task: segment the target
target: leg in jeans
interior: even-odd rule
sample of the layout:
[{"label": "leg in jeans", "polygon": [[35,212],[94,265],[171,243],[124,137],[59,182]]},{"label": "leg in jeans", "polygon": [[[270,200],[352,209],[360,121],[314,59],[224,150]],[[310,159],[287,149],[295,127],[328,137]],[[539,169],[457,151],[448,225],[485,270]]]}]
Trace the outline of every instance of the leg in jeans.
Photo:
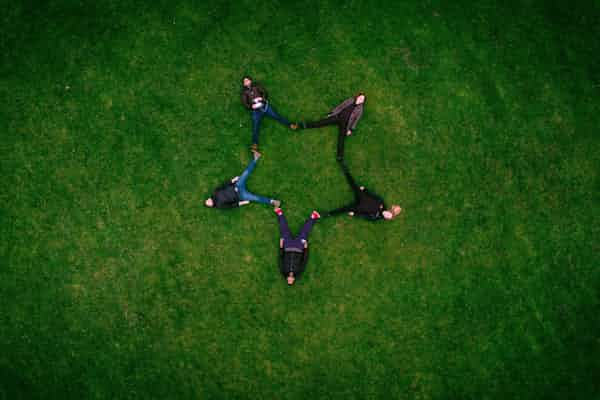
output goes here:
[{"label": "leg in jeans", "polygon": [[290,126],[291,122],[286,119],[277,113],[275,109],[269,104],[267,104],[266,107],[265,114],[275,120],[288,127]]},{"label": "leg in jeans", "polygon": [[243,201],[248,200],[248,201],[260,203],[268,205],[271,204],[272,200],[266,197],[254,194],[250,192],[244,187],[239,189],[239,195],[241,200]]},{"label": "leg in jeans", "polygon": [[313,219],[309,217],[306,221],[301,230],[299,235],[298,235],[297,239],[306,240],[308,240],[308,236],[313,227],[313,226],[317,219]]},{"label": "leg in jeans", "polygon": [[252,129],[253,133],[252,138],[252,143],[258,145],[259,139],[259,131],[262,119],[264,115],[264,112],[260,110],[253,110],[252,113]]},{"label": "leg in jeans", "polygon": [[256,166],[258,160],[257,159],[253,159],[241,175],[236,183],[236,185],[238,188],[240,192],[245,191],[246,189],[246,183],[250,175]]},{"label": "leg in jeans", "polygon": [[351,188],[355,196],[355,198],[358,198],[360,193],[361,192],[359,187],[356,183],[351,174],[348,168],[344,162],[340,162],[340,165],[347,181]]},{"label": "leg in jeans", "polygon": [[293,240],[292,234],[291,233],[289,229],[287,221],[284,215],[282,214],[283,215],[278,215],[278,219],[281,237],[282,238],[284,239],[284,242]]},{"label": "leg in jeans", "polygon": [[336,116],[331,116],[317,121],[309,122],[305,122],[302,127],[306,129],[322,127],[324,126],[338,124],[338,117]]}]

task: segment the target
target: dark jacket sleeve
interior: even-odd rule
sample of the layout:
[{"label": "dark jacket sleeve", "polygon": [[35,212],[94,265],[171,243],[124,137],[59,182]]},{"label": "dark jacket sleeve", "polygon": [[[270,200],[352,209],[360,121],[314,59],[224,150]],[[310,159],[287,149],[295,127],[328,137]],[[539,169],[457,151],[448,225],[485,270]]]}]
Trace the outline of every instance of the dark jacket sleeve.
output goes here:
[{"label": "dark jacket sleeve", "polygon": [[241,100],[242,104],[248,109],[251,109],[251,105],[249,97],[246,91],[242,89],[241,94]]},{"label": "dark jacket sleeve", "polygon": [[259,85],[255,85],[256,88],[260,95],[264,100],[268,100],[268,94],[266,90],[265,90],[263,86]]},{"label": "dark jacket sleeve", "polygon": [[328,216],[332,216],[353,211],[355,211],[355,204],[350,204],[330,211],[326,214]]},{"label": "dark jacket sleeve", "polygon": [[304,249],[302,263],[302,268],[301,272],[303,272],[305,270],[308,260],[309,252],[309,248],[307,247],[305,248]]},{"label": "dark jacket sleeve", "polygon": [[235,208],[239,207],[239,202],[235,202],[233,203],[227,203],[220,206],[219,208],[223,209],[228,208]]},{"label": "dark jacket sleeve", "polygon": [[363,113],[363,108],[362,104],[359,106],[355,107],[350,116],[348,121],[347,130],[354,130]]}]

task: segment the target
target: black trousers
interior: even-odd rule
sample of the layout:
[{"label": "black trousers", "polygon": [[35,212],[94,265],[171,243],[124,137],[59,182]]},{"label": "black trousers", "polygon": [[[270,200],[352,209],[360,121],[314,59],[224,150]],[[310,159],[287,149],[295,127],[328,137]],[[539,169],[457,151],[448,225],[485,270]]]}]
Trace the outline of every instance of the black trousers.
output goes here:
[{"label": "black trousers", "polygon": [[345,213],[352,211],[355,211],[356,207],[359,202],[361,193],[362,192],[352,176],[346,164],[342,160],[339,164],[342,170],[347,181],[353,192],[355,198],[354,202],[345,206],[329,211],[326,215],[330,216]]},{"label": "black trousers", "polygon": [[339,133],[338,135],[337,150],[337,160],[343,160],[344,156],[344,144],[346,136],[347,128],[347,120],[340,117],[339,113],[338,115],[327,117],[323,119],[317,121],[309,122],[305,123],[303,127],[307,129],[321,127],[331,125],[337,125]]}]

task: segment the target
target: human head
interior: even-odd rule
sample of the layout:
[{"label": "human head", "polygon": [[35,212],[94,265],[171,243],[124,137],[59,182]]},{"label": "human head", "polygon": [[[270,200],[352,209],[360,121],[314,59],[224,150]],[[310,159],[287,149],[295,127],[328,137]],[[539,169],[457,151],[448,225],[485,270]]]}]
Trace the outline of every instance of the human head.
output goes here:
[{"label": "human head", "polygon": [[205,200],[204,205],[205,203],[205,206],[210,208],[214,207],[214,203],[213,199],[209,197],[209,198]]},{"label": "human head", "polygon": [[246,75],[246,76],[243,77],[242,82],[243,86],[246,87],[250,87],[252,83],[252,79],[251,77]]},{"label": "human head", "polygon": [[386,210],[382,212],[384,219],[389,220],[393,219],[396,216],[401,213],[402,209],[399,205],[392,205],[389,210]]},{"label": "human head", "polygon": [[290,272],[287,277],[286,279],[289,286],[293,285],[295,283],[295,279],[294,272]]},{"label": "human head", "polygon": [[355,104],[359,105],[360,104],[364,103],[364,102],[366,99],[366,97],[364,93],[363,92],[359,92],[356,97],[355,100]]}]

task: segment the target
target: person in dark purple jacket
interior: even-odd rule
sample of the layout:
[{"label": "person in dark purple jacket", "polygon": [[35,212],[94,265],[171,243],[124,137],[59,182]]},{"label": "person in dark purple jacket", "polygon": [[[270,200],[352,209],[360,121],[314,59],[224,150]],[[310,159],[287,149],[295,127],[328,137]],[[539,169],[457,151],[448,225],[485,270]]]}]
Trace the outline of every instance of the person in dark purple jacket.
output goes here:
[{"label": "person in dark purple jacket", "polygon": [[351,135],[359,121],[363,113],[364,103],[366,99],[365,94],[361,92],[357,95],[349,98],[344,101],[336,107],[323,119],[312,122],[302,122],[298,124],[299,128],[305,129],[321,127],[329,125],[337,125],[338,129],[337,156],[337,160],[340,161],[344,159],[344,147],[345,137]]},{"label": "person in dark purple jacket", "polygon": [[286,278],[288,285],[293,285],[296,280],[304,272],[308,258],[308,236],[313,227],[315,222],[320,218],[320,214],[315,209],[311,214],[303,226],[299,235],[295,237],[291,234],[287,221],[280,208],[274,208],[277,215],[280,229],[280,250],[279,265],[281,274]]}]

